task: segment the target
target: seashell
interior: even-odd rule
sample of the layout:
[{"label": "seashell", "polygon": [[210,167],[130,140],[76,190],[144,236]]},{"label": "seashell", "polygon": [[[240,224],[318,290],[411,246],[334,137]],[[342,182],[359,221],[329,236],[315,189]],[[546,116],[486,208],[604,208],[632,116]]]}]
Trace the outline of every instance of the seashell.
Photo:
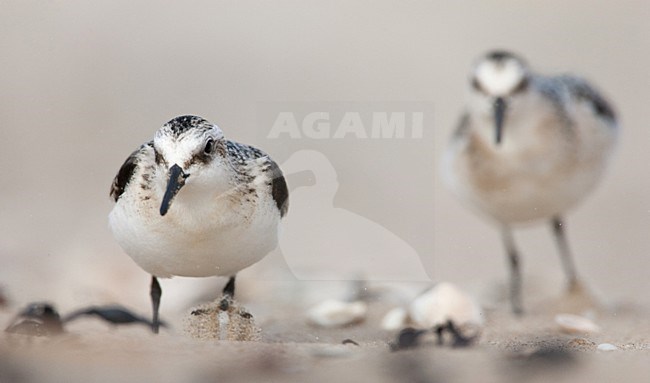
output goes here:
[{"label": "seashell", "polygon": [[600,327],[588,318],[572,314],[557,314],[555,317],[555,321],[563,332],[574,334],[575,333],[595,333],[600,331]]},{"label": "seashell", "polygon": [[619,349],[618,347],[612,344],[608,343],[602,343],[597,346],[597,349],[601,351],[614,351]]},{"label": "seashell", "polygon": [[391,331],[400,329],[405,327],[408,321],[408,313],[406,309],[401,307],[396,307],[391,310],[385,314],[382,320],[380,325],[382,329]]},{"label": "seashell", "polygon": [[324,301],[308,310],[307,317],[311,323],[323,327],[338,327],[363,321],[367,313],[368,308],[366,303],[360,301],[352,302],[347,302],[330,299]]},{"label": "seashell", "polygon": [[459,326],[469,325],[476,326],[481,326],[483,323],[483,314],[479,306],[474,299],[459,289],[453,284],[445,282],[441,282],[419,296],[411,303],[408,314],[414,326],[421,328],[429,328],[437,326],[446,325],[449,320]]}]

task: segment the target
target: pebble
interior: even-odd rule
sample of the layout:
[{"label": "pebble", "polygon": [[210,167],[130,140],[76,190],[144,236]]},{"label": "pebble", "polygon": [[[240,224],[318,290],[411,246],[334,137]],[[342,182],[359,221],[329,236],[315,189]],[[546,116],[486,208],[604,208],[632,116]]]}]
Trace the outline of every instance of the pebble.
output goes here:
[{"label": "pebble", "polygon": [[332,299],[324,301],[308,310],[307,316],[309,321],[313,324],[322,327],[340,327],[351,324],[360,322],[365,319],[368,309],[367,304],[361,301],[347,302]]},{"label": "pebble", "polygon": [[555,316],[555,321],[559,326],[562,331],[568,333],[595,333],[600,332],[600,327],[593,322],[589,319],[584,317],[572,314],[559,314]]}]

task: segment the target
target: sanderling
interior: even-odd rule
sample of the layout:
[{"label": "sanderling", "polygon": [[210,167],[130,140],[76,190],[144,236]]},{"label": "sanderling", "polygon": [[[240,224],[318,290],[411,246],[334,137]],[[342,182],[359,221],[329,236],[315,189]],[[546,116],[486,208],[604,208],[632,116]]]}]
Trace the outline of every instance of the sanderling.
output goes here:
[{"label": "sanderling", "polygon": [[531,72],[523,60],[514,54],[496,50],[480,58],[473,70],[470,81],[469,99],[465,111],[448,147],[444,161],[444,172],[447,183],[460,198],[497,223],[501,229],[511,274],[510,291],[513,312],[522,313],[519,255],[512,236],[512,227],[517,224],[540,220],[550,220],[570,289],[575,289],[579,284],[565,235],[562,215],[580,201],[596,186],[608,162],[617,134],[617,122],[613,109],[600,93],[584,79],[568,75],[549,77]]},{"label": "sanderling", "polygon": [[223,290],[225,306],[234,295],[236,273],[260,260],[277,246],[279,222],[288,210],[288,190],[281,169],[267,154],[253,147],[227,140],[219,127],[198,116],[180,116],[166,123],[157,131],[152,141],[147,142],[129,156],[120,169],[112,185],[110,194],[116,203],[109,216],[109,225],[117,241],[123,249],[139,266],[152,275],[150,291],[153,309],[153,332],[158,333],[159,322],[158,315],[161,293],[161,289],[157,279],[175,276],[195,277],[226,276],[231,277]]}]

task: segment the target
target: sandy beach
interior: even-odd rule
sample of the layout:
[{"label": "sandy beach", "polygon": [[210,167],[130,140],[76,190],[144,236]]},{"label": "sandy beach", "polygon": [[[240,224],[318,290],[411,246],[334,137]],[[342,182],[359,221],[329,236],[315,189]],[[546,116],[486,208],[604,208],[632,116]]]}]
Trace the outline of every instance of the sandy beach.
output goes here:
[{"label": "sandy beach", "polygon": [[[7,300],[0,307],[1,330],[30,302],[52,302],[62,315],[90,305],[119,304],[142,316],[150,317],[149,278],[117,245],[107,225],[110,183],[126,157],[173,116],[192,113],[218,124],[228,138],[265,149],[285,170],[290,191],[290,208],[280,235],[280,246],[259,263],[239,273],[237,297],[261,329],[259,342],[197,341],[182,330],[192,307],[218,299],[224,278],[163,280],[162,318],[170,324],[157,338],[143,325],[114,327],[90,317],[67,324],[65,334],[43,338],[0,333],[0,382],[357,381],[475,382],[532,381],[644,381],[649,371],[650,315],[650,235],[647,109],[650,56],[650,6],[642,0],[594,4],[590,1],[478,2],[252,2],[199,1],[191,4],[117,1],[3,2],[0,17],[0,165],[0,291]],[[567,299],[560,262],[547,224],[529,226],[514,233],[522,252],[525,317],[510,315],[505,293],[506,261],[496,228],[457,201],[440,180],[440,159],[462,112],[471,62],[493,48],[507,48],[522,55],[541,73],[579,73],[595,83],[615,105],[622,129],[612,163],[598,189],[566,217],[568,236],[588,298]],[[437,345],[432,332],[425,335],[416,349],[390,351],[399,331],[381,330],[381,319],[391,308],[408,305],[418,293],[442,280],[452,283],[477,300],[484,313],[483,331],[475,344],[461,348]],[[368,314],[361,323],[332,330],[309,325],[306,311],[326,299],[347,299],[354,279],[368,279]],[[554,316],[571,312],[590,318],[601,331],[568,335],[559,329]],[[405,116],[405,137],[375,135],[372,119]],[[360,118],[363,131],[336,136],[344,118]],[[319,135],[304,127],[306,117],[316,113],[329,128]],[[278,121],[290,121],[284,112],[296,120],[296,132],[278,130]],[[597,350],[604,342],[616,346],[614,351]]]},{"label": "sandy beach", "polygon": [[[569,334],[562,332],[554,321],[552,310],[540,309],[516,319],[506,308],[487,310],[485,328],[476,344],[462,348],[438,345],[432,333],[425,335],[415,349],[391,351],[390,344],[395,342],[397,331],[382,330],[378,323],[390,306],[378,301],[370,303],[369,315],[363,323],[335,329],[321,329],[308,324],[303,311],[295,306],[272,304],[253,312],[263,332],[260,340],[252,342],[194,340],[182,332],[182,317],[171,321],[172,327],[154,337],[145,326],[113,327],[91,318],[71,323],[66,334],[48,337],[3,334],[0,349],[2,360],[0,379],[4,382],[105,382],[123,381],[196,382],[221,381],[237,382],[258,381],[363,381],[396,382],[479,381],[483,382],[550,381],[573,382],[640,381],[648,373],[647,360],[650,329],[645,308],[623,307],[597,313],[594,320],[602,330],[592,334]],[[608,343],[618,347],[613,351],[599,351],[598,345]],[[10,319],[4,310],[0,319],[5,323]]]}]

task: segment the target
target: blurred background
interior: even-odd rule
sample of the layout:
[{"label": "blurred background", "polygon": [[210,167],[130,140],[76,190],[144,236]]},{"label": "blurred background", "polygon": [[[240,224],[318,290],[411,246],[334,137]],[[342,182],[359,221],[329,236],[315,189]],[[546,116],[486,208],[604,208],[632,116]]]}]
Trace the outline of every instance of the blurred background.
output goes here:
[{"label": "blurred background", "polygon": [[[123,302],[148,310],[148,278],[115,243],[106,223],[112,204],[108,197],[109,185],[125,158],[167,120],[182,114],[198,114],[219,125],[229,138],[265,149],[280,165],[301,149],[315,150],[325,155],[335,170],[338,187],[332,205],[376,224],[416,253],[430,279],[451,281],[481,296],[488,285],[506,282],[505,260],[497,231],[464,207],[442,186],[438,167],[441,155],[462,110],[470,65],[477,56],[495,47],[518,51],[538,72],[576,72],[592,80],[615,104],[623,129],[611,169],[597,191],[567,217],[569,235],[580,273],[607,300],[650,304],[648,271],[650,267],[650,188],[647,113],[650,96],[650,4],[646,1],[442,1],[420,2],[378,1],[193,1],[189,2],[129,1],[65,1],[31,2],[3,0],[0,4],[0,283],[12,301],[52,300],[67,308],[87,303]],[[331,105],[353,112],[379,105],[387,112],[404,110],[403,105],[424,105],[425,117],[422,138],[390,139],[345,139],[269,138],[274,112],[304,111],[327,111]],[[519,230],[516,235],[524,257],[525,283],[555,295],[561,290],[563,276],[550,231],[545,225]],[[261,263],[240,274],[240,284],[256,289],[281,281],[287,266],[280,248]],[[314,182],[313,175],[288,176],[292,191]],[[322,228],[324,237],[338,229],[329,225]],[[171,296],[181,289],[164,289]]]}]

